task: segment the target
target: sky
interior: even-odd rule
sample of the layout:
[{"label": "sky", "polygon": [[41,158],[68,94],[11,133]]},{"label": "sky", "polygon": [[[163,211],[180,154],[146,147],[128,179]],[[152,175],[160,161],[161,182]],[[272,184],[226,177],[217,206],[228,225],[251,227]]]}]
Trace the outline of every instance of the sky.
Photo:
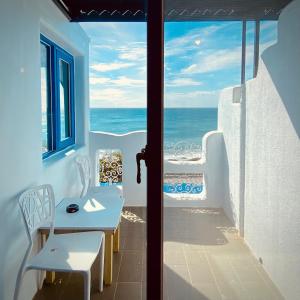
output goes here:
[{"label": "sky", "polygon": [[[240,84],[241,72],[241,38],[242,26],[241,22],[166,22],[165,27],[165,90],[164,95],[165,107],[216,107],[218,103],[218,96],[221,89]],[[111,108],[134,107],[146,107],[146,23],[80,23],[90,38],[90,107],[107,107]],[[276,41],[277,37],[276,22],[262,22],[261,27],[261,35],[260,46],[262,51]],[[247,52],[246,79],[252,78],[253,61],[254,22],[248,22],[247,33]]]}]

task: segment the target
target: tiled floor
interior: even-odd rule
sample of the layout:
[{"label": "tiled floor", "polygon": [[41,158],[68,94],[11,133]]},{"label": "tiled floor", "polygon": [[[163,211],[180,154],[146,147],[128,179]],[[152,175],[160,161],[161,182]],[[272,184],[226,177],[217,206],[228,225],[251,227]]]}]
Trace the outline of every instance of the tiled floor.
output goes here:
[{"label": "tiled floor", "polygon": [[272,300],[283,299],[258,261],[253,257],[248,248],[239,236],[229,220],[224,214],[222,210],[213,209],[181,208],[166,208],[165,213],[164,259],[165,265],[165,299],[172,300],[196,299],[201,300]]},{"label": "tiled floor", "polygon": [[[278,292],[259,263],[252,255],[227,218],[221,210],[211,209],[179,208],[165,208],[165,217],[164,270],[164,300],[171,300],[253,300],[272,300],[283,299]],[[126,208],[124,212],[121,224],[121,251],[114,254],[114,265],[113,284],[109,287],[105,287],[103,293],[97,292],[97,262],[92,270],[93,278],[91,299],[116,300],[138,300],[145,299],[145,273],[146,269],[145,258],[146,240],[145,242],[146,225],[145,220],[146,208]],[[83,299],[83,282],[81,276],[77,274],[57,274],[55,283],[51,286],[44,285],[43,289],[36,295],[35,300],[58,299],[70,300]]]}]

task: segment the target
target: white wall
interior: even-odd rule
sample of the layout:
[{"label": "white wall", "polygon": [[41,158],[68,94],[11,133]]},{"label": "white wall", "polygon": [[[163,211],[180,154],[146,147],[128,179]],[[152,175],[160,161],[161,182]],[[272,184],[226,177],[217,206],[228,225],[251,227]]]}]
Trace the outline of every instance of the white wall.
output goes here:
[{"label": "white wall", "polygon": [[92,174],[94,174],[93,180],[95,183],[96,165],[99,160],[96,152],[100,150],[115,149],[121,150],[122,154],[123,168],[123,173],[122,177],[123,185],[123,190],[125,201],[125,206],[146,206],[146,183],[147,179],[146,174],[146,168],[143,160],[141,163],[141,183],[137,185],[136,179],[137,175],[136,154],[141,151],[141,149],[145,147],[147,135],[145,131],[136,131],[121,135],[102,132],[90,132],[90,153],[92,169]]},{"label": "white wall", "polygon": [[[264,51],[260,60],[257,78],[248,81],[243,89],[242,101],[239,105],[233,89],[224,90],[221,94],[219,108],[219,130],[223,132],[224,140],[224,166],[222,171],[224,175],[224,208],[226,212],[235,222],[237,227],[242,225],[239,216],[244,218],[244,238],[255,256],[262,259],[264,268],[280,291],[287,300],[299,299],[300,295],[300,203],[299,199],[300,191],[300,83],[300,0],[292,2],[281,14],[278,25],[278,43]],[[245,149],[243,149],[243,128],[245,128]],[[243,150],[245,154],[245,167],[241,162]],[[245,183],[241,189],[243,175],[245,171]],[[245,106],[245,114],[242,113]]]},{"label": "white wall", "polygon": [[220,94],[218,109],[218,130],[222,132],[224,141],[223,158],[220,170],[223,176],[223,188],[224,186],[222,205],[227,215],[233,222],[237,228],[239,228],[240,200],[240,187],[241,165],[240,163],[241,145],[240,141],[241,137],[241,91],[240,87],[224,89]]},{"label": "white wall", "polygon": [[[223,175],[220,171],[223,163],[223,136],[222,132],[215,131],[207,134],[203,137],[203,149],[202,158],[199,162],[183,161],[173,161],[165,160],[164,165],[164,169],[165,173],[193,173],[197,174],[204,173],[204,191],[199,195],[175,194],[164,194],[164,206],[205,207],[222,207],[224,186]],[[93,182],[97,183],[96,168],[99,158],[97,154],[98,150],[104,150],[117,149],[121,150],[123,159],[123,189],[126,206],[147,206],[146,191],[146,168],[142,160],[141,167],[142,180],[141,184],[136,184],[136,176],[137,172],[136,161],[136,155],[146,144],[146,131],[137,131],[121,135],[103,132],[90,132],[89,145],[93,178]]]},{"label": "white wall", "polygon": [[177,193],[179,194],[164,193],[164,206],[177,207],[222,207],[224,186],[222,170],[223,160],[223,152],[224,144],[222,131],[212,131],[205,135],[202,140],[203,149],[200,161],[178,161],[164,160],[164,173],[186,173],[203,174],[203,184],[204,182],[203,191],[198,195],[183,194]]},{"label": "white wall", "polygon": [[[75,55],[76,119],[79,129],[76,137],[79,144],[83,145],[88,142],[87,128],[88,90],[88,39],[78,24],[70,24],[51,1],[45,0],[15,0],[11,1],[1,1],[0,8],[0,30],[1,34],[0,59],[0,164],[0,288],[0,300],[12,300],[15,283],[16,275],[27,246],[26,236],[17,201],[18,195],[25,189],[30,186],[42,183],[52,183],[58,200],[64,196],[76,195],[79,191],[79,178],[73,163],[74,156],[66,157],[62,155],[43,163],[41,149],[41,114],[40,91],[40,61],[39,44],[41,32],[45,34]],[[33,279],[33,273],[29,272],[26,278],[20,299],[31,299],[35,291],[36,283]],[[87,148],[83,146],[78,152],[87,152]]]},{"label": "white wall", "polygon": [[262,258],[265,268],[285,298],[292,300],[300,298],[300,287],[299,283],[300,273],[300,188],[299,180],[300,176],[300,46],[299,34],[300,30],[300,0],[291,3],[282,13],[279,20],[279,26],[278,43],[263,52],[259,65],[259,71],[256,79],[246,83],[246,110],[247,114],[246,129],[246,175],[245,198],[245,238],[255,255]]}]

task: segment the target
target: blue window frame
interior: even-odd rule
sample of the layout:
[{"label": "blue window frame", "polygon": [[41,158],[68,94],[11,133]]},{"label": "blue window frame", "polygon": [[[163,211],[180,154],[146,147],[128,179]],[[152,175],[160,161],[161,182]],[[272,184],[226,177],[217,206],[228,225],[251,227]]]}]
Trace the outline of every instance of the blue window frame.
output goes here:
[{"label": "blue window frame", "polygon": [[74,97],[74,60],[73,56],[41,34],[40,42],[41,41],[40,49],[41,57],[41,90],[42,112],[42,146],[43,158],[45,158],[74,144],[75,144],[75,120]]}]

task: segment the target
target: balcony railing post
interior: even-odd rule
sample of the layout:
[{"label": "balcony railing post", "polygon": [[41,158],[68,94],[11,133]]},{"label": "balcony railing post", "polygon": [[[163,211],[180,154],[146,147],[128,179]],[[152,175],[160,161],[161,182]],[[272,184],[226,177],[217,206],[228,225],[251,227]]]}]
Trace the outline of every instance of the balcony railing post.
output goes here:
[{"label": "balcony railing post", "polygon": [[260,34],[260,22],[258,19],[255,23],[255,32],[254,49],[254,62],[253,77],[255,78],[257,75],[258,70],[259,56],[259,52]]},{"label": "balcony railing post", "polygon": [[245,21],[242,21],[242,46],[241,69],[241,85],[245,84],[246,68],[246,33],[247,21],[243,20]]}]

